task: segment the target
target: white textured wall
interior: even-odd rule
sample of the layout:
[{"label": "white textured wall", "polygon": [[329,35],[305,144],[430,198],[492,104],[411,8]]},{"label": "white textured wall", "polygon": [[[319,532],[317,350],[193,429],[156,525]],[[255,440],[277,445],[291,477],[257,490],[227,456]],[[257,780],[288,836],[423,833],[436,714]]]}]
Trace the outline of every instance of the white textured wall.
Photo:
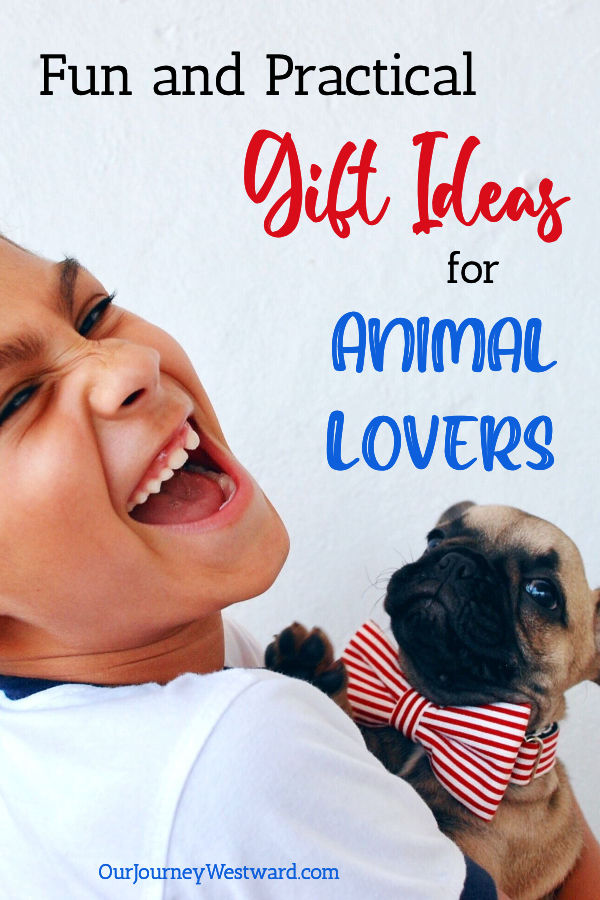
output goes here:
[{"label": "white textured wall", "polygon": [[[378,0],[225,3],[146,0],[45,3],[2,3],[0,37],[0,228],[50,256],[73,252],[111,287],[118,286],[120,302],[173,332],[186,345],[216,405],[231,445],[275,502],[291,532],[292,552],[282,577],[268,594],[235,611],[264,640],[294,618],[325,626],[339,642],[382,597],[381,575],[422,550],[424,534],[447,504],[464,498],[517,505],[557,523],[580,545],[592,583],[600,582],[598,450],[597,147],[598,15],[593,0],[417,2]],[[353,307],[370,316],[480,317],[489,325],[503,315],[543,318],[543,357],[560,361],[548,374],[471,373],[465,363],[443,374],[403,374],[393,354],[384,373],[334,373],[330,359],[331,332],[338,315]],[[345,473],[332,472],[325,460],[325,432],[328,415],[336,407],[346,412],[348,441],[355,446],[372,415],[415,415],[424,424],[432,414],[515,415],[523,422],[542,412],[553,417],[555,465],[546,472],[484,472],[479,463],[463,473],[451,471],[438,448],[427,471],[414,470],[403,449],[398,465],[382,474],[360,465]],[[293,132],[305,171],[314,160],[327,171],[345,140],[377,140],[374,198],[390,194],[393,201],[382,223],[371,229],[352,219],[352,236],[341,242],[327,226],[304,223],[286,240],[272,240],[262,232],[263,209],[250,204],[241,184],[244,152],[251,135],[260,127]],[[435,164],[437,180],[449,178],[462,140],[474,133],[483,141],[473,157],[468,183],[473,190],[492,177],[507,190],[518,183],[534,188],[544,175],[574,199],[561,210],[565,233],[554,245],[540,242],[533,219],[463,229],[450,218],[428,237],[413,237],[417,155],[411,137],[434,128],[451,135]],[[463,50],[473,50],[476,97],[378,97],[266,96],[266,52],[289,53],[297,64],[371,65],[401,51],[403,64],[458,63]],[[562,748],[584,809],[600,835],[600,789],[594,771],[600,737],[600,691],[587,685],[573,691]],[[231,50],[241,50],[244,97],[156,97],[152,91],[154,66],[204,63],[214,68],[229,62]],[[40,97],[42,52],[67,54],[67,64],[126,64],[133,97],[74,97],[57,82],[55,97]],[[446,260],[457,247],[463,258],[500,260],[493,285],[448,286]]]}]

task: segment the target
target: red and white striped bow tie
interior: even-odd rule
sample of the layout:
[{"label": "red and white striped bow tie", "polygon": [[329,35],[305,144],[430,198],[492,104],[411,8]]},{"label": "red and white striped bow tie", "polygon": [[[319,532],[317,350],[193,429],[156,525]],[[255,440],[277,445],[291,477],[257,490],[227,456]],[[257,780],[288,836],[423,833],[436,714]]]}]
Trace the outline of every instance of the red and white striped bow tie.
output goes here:
[{"label": "red and white striped bow tie", "polygon": [[434,774],[447,791],[475,814],[485,820],[492,820],[509,783],[525,784],[551,770],[555,763],[559,728],[556,723],[543,734],[525,736],[531,708],[528,704],[497,703],[476,707],[441,707],[433,704],[411,687],[399,667],[397,650],[375,622],[369,620],[355,634],[342,655],[348,674],[348,696],[356,722],[372,727],[392,726],[426,749]]}]

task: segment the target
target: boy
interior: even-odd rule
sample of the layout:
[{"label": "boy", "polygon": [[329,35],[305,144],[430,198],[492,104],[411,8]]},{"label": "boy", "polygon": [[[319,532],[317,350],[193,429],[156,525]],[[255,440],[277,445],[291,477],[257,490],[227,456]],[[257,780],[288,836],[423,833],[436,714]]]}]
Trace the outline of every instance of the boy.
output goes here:
[{"label": "boy", "polygon": [[327,897],[433,900],[498,896],[486,873],[465,863],[458,849],[439,832],[428,809],[407,784],[389,774],[366,750],[356,727],[335,705],[307,685],[260,670],[222,668],[251,663],[251,647],[237,631],[224,640],[221,609],[266,590],[280,570],[288,550],[287,533],[272,506],[228,449],[211,406],[187,357],[171,336],[116,306],[101,284],[72,259],[54,264],[4,240],[0,240],[0,672],[0,769],[2,776],[0,898],[123,897],[134,885],[140,897],[185,898],[203,886],[209,898],[315,897],[321,888],[312,882],[325,879]]}]

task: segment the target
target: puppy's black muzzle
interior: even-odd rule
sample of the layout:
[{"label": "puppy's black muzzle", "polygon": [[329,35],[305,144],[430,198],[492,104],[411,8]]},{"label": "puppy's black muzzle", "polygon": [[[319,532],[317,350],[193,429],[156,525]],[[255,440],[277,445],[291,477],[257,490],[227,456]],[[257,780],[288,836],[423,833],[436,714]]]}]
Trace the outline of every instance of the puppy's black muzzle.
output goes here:
[{"label": "puppy's black muzzle", "polygon": [[399,569],[391,578],[385,602],[385,608],[391,619],[392,630],[404,654],[411,662],[420,679],[427,684],[464,691],[478,690],[485,686],[505,687],[515,675],[519,664],[519,654],[509,587],[505,577],[483,554],[466,546],[433,549],[416,562]]}]

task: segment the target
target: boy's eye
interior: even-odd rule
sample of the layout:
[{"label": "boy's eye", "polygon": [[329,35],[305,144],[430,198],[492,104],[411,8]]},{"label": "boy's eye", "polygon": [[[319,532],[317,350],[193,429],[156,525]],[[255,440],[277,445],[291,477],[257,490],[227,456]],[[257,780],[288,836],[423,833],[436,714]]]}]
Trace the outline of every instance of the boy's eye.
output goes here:
[{"label": "boy's eye", "polygon": [[79,328],[78,331],[80,335],[85,336],[91,332],[96,325],[102,318],[115,296],[114,291],[112,294],[104,298],[91,309],[84,319]]},{"label": "boy's eye", "polygon": [[[0,410],[0,426],[23,407],[29,401],[42,385],[40,384],[32,384],[21,389],[15,393],[12,397]],[[78,329],[78,333],[83,336],[87,336],[102,319],[115,296],[115,291],[112,294],[105,297],[96,304],[86,315]]]},{"label": "boy's eye", "polygon": [[40,386],[35,384],[26,387],[18,391],[0,410],[0,426],[11,416],[27,403],[28,401],[36,392]]}]

